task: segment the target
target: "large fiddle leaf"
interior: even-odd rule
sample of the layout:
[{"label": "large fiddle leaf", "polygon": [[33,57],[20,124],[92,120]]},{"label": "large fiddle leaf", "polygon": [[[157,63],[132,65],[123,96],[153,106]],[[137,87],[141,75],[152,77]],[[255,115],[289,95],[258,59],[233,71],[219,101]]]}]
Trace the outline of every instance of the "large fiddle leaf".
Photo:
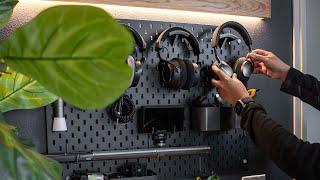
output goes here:
[{"label": "large fiddle leaf", "polygon": [[16,109],[30,109],[39,107],[44,106],[51,103],[57,99],[57,96],[56,96],[47,90],[36,81],[22,74],[15,71],[10,68],[7,68],[0,78],[0,112],[5,112]]},{"label": "large fiddle leaf", "polygon": [[22,73],[36,80],[47,89],[58,96],[62,98],[67,102],[83,109],[91,109],[102,108],[111,103],[124,93],[130,83],[131,72],[128,66],[125,62],[128,56],[132,51],[134,46],[133,39],[129,32],[102,9],[90,6],[69,6],[58,6],[50,8],[42,12],[30,22],[18,29],[6,40],[0,43],[0,56],[9,66]]},{"label": "large fiddle leaf", "polygon": [[18,2],[17,0],[0,0],[0,29],[1,29],[6,25],[10,18],[12,14],[13,10],[13,9]]},{"label": "large fiddle leaf", "polygon": [[0,169],[1,179],[25,180],[40,179],[46,180],[47,179],[61,179],[62,171],[61,165],[57,162],[40,154],[33,150],[29,147],[20,142],[19,139],[14,132],[14,127],[4,122],[2,117],[0,114]]}]

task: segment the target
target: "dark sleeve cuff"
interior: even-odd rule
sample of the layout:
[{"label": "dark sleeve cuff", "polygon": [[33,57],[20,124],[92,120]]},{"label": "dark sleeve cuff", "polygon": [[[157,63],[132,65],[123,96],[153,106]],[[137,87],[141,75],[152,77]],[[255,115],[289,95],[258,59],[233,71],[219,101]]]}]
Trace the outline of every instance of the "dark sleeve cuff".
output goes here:
[{"label": "dark sleeve cuff", "polygon": [[282,84],[280,90],[287,93],[292,94],[295,90],[297,86],[298,82],[298,77],[302,75],[303,75],[303,73],[294,68],[290,67],[290,68],[287,75],[285,80]]},{"label": "dark sleeve cuff", "polygon": [[255,113],[259,111],[259,113],[266,113],[265,109],[259,104],[255,103],[251,103],[247,105],[244,110],[241,117],[241,128],[247,131],[249,135],[253,141],[254,143],[255,141],[255,137],[253,127],[254,129],[253,125],[254,117]]}]

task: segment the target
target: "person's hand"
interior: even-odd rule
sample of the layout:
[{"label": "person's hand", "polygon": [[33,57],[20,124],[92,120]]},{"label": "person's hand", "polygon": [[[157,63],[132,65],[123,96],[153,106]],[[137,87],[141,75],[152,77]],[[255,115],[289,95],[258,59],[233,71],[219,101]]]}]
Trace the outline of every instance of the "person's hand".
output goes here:
[{"label": "person's hand", "polygon": [[249,95],[246,88],[243,83],[239,80],[237,79],[236,74],[233,74],[232,78],[229,77],[218,68],[216,66],[212,66],[212,71],[218,76],[219,80],[213,79],[211,81],[212,85],[216,87],[222,99],[223,99],[227,102],[232,106],[234,106],[238,100],[242,99],[246,97],[249,97]]},{"label": "person's hand", "polygon": [[288,72],[290,68],[291,67],[284,63],[284,62],[271,52],[259,49],[255,49],[257,50],[254,50],[246,56],[254,63],[254,73],[259,74],[263,74],[269,77],[282,80],[283,81],[285,81]]}]

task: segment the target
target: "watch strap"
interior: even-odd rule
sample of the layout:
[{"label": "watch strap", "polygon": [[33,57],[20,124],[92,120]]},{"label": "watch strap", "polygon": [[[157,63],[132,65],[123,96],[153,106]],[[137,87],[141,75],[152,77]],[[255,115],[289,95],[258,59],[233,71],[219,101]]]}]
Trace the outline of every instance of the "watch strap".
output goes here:
[{"label": "watch strap", "polygon": [[234,109],[236,113],[237,113],[240,117],[247,104],[249,104],[255,102],[251,97],[246,97],[244,98],[243,98],[237,101],[236,105]]}]

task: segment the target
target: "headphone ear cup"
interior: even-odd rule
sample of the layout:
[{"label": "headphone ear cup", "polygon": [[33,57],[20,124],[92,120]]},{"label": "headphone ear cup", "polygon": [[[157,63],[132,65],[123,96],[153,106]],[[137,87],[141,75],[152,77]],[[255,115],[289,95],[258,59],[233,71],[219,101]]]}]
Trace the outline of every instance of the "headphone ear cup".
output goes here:
[{"label": "headphone ear cup", "polygon": [[135,63],[134,75],[131,87],[136,87],[138,84],[139,83],[142,72],[142,64],[140,60],[136,60]]},{"label": "headphone ear cup", "polygon": [[239,79],[243,77],[242,76],[241,70],[239,66],[241,63],[239,59],[238,59],[234,62],[233,69],[234,73],[238,74],[237,75],[238,80]]},{"label": "headphone ear cup", "polygon": [[187,79],[187,68],[183,60],[176,58],[173,59],[169,61],[171,62],[165,61],[159,64],[161,82],[163,82],[165,86],[175,89],[181,89],[181,88],[185,83]]},{"label": "headphone ear cup", "polygon": [[178,58],[174,58],[173,60],[174,62],[174,60],[177,61],[180,67],[177,67],[180,69],[180,73],[176,76],[178,76],[177,79],[178,82],[175,84],[177,84],[177,88],[183,88],[188,78],[188,71],[186,63],[182,60]]},{"label": "headphone ear cup", "polygon": [[234,71],[237,75],[238,79],[242,81],[243,82],[247,82],[250,77],[253,71],[253,66],[252,62],[247,60],[245,57],[238,58],[235,62],[233,67]]},{"label": "headphone ear cup", "polygon": [[135,63],[136,61],[133,56],[128,56],[127,61],[127,63],[130,68],[132,73],[130,74],[132,74],[130,82],[131,82],[130,85],[130,87],[134,87],[135,72],[136,66],[135,68]]},{"label": "headphone ear cup", "polygon": [[184,60],[184,62],[186,66],[187,74],[187,78],[185,83],[183,87],[181,88],[187,90],[191,88],[194,84],[195,78],[195,69],[192,63],[193,62],[191,62],[188,60]]}]

